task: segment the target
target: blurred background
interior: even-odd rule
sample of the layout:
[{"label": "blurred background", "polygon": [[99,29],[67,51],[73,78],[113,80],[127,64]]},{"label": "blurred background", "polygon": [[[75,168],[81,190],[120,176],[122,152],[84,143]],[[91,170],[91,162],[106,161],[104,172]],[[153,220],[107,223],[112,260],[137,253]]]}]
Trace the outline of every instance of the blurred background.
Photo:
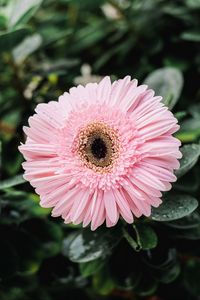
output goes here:
[{"label": "blurred background", "polygon": [[[91,299],[135,300],[139,299],[154,300],[200,300],[200,216],[198,211],[183,222],[174,222],[170,226],[153,224],[154,231],[147,232],[157,246],[153,251],[150,246],[145,246],[143,251],[135,253],[123,239],[115,247],[110,242],[114,236],[120,236],[118,227],[109,231],[98,230],[93,236],[90,231],[85,231],[85,249],[78,239],[69,247],[70,243],[79,233],[79,227],[64,225],[61,220],[50,218],[50,210],[38,207],[39,199],[30,185],[23,180],[21,164],[23,159],[18,150],[19,143],[25,141],[22,128],[38,103],[53,100],[74,85],[99,81],[104,75],[110,75],[113,80],[129,75],[138,79],[140,83],[147,82],[165,97],[166,102],[179,120],[181,128],[177,136],[183,143],[198,143],[200,135],[200,0],[42,0],[0,0],[0,114],[1,162],[0,205],[1,209],[0,222],[0,300],[42,300]],[[197,156],[189,175],[184,175],[176,184],[176,190],[198,197],[200,181]],[[94,259],[97,249],[100,254],[98,260]],[[91,246],[91,240],[96,243]],[[80,251],[86,256],[81,256]]]}]

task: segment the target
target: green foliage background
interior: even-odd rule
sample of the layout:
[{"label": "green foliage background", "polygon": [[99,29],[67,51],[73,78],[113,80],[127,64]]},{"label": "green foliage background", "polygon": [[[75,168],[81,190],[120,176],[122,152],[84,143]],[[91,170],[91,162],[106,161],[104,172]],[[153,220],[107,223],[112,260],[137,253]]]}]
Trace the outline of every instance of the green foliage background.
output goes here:
[{"label": "green foliage background", "polygon": [[[0,226],[0,300],[58,300],[73,299],[154,300],[198,300],[200,293],[200,216],[198,206],[200,186],[200,169],[198,161],[200,150],[199,142],[200,134],[200,0],[194,0],[32,0],[0,0],[0,135],[1,139]],[[175,113],[182,128],[176,135],[183,142],[181,168],[177,173],[178,179],[172,190],[164,196],[162,205],[157,209],[153,209],[151,218],[142,218],[133,225],[128,226],[121,222],[113,229],[100,228],[95,232],[76,226],[62,224],[62,220],[50,218],[50,210],[40,208],[38,197],[28,183],[23,181],[21,165],[23,159],[17,148],[24,139],[22,128],[38,103],[55,99],[74,84],[97,80],[103,75],[111,75],[113,80],[128,74],[145,82],[163,96],[165,104]]]}]

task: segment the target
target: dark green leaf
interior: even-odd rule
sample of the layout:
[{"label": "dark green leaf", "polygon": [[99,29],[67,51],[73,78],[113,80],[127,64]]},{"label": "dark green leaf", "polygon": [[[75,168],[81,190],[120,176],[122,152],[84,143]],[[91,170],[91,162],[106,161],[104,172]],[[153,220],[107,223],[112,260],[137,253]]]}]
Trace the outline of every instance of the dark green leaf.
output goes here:
[{"label": "dark green leaf", "polygon": [[137,231],[138,241],[137,239],[138,244],[141,248],[142,250],[146,250],[154,248],[157,246],[158,239],[156,234],[154,230],[149,226],[145,224],[139,224],[135,225]]},{"label": "dark green leaf", "polygon": [[180,161],[180,167],[175,173],[177,177],[181,177],[182,176],[186,173],[197,163],[200,153],[200,145],[196,144],[188,144],[190,145],[185,145],[180,149],[182,153],[183,156]]},{"label": "dark green leaf", "polygon": [[180,231],[181,230],[173,232],[172,235],[175,238],[191,240],[200,240],[200,224],[198,227],[184,230]]},{"label": "dark green leaf", "polygon": [[0,32],[0,52],[5,51],[10,51],[19,43],[27,36],[30,30],[27,28],[22,28],[11,31],[5,32]]},{"label": "dark green leaf", "polygon": [[79,265],[81,274],[83,277],[87,277],[92,275],[99,271],[104,265],[105,263],[105,261],[101,259],[98,259],[84,263],[82,263]]},{"label": "dark green leaf", "polygon": [[194,211],[194,212],[187,216],[181,219],[165,223],[165,225],[166,225],[173,228],[180,229],[192,229],[196,228],[200,226],[200,214],[196,211]]},{"label": "dark green leaf", "polygon": [[6,29],[7,21],[7,20],[6,16],[2,15],[0,15],[0,30],[5,30]]},{"label": "dark green leaf", "polygon": [[14,177],[9,179],[4,180],[0,182],[0,190],[3,190],[8,188],[13,187],[17,185],[19,185],[25,182],[26,182],[22,175],[18,175]]},{"label": "dark green leaf", "polygon": [[164,272],[158,272],[158,280],[163,283],[167,284],[174,281],[179,275],[181,271],[180,264],[178,263],[173,264],[175,265],[169,266],[171,267],[167,270],[162,271]]},{"label": "dark green leaf", "polygon": [[101,295],[106,295],[110,294],[112,290],[113,290],[115,286],[114,282],[111,277],[110,274],[110,273],[107,267],[105,267],[99,271],[93,278],[93,285],[95,292]]},{"label": "dark green leaf", "polygon": [[183,85],[183,77],[180,71],[177,69],[171,67],[167,67],[165,68],[159,69],[151,73],[145,80],[145,84],[146,84],[156,92],[156,95],[159,95],[163,97],[163,103],[171,109],[174,107],[181,93]]},{"label": "dark green leaf", "polygon": [[47,47],[47,48],[51,45],[61,40],[66,39],[69,37],[72,32],[72,30],[70,29],[62,29],[48,26],[48,27],[41,30],[40,31],[41,37],[42,35],[43,43],[43,47]]},{"label": "dark green leaf", "polygon": [[[187,119],[182,122],[181,121],[181,125],[180,132],[189,132],[193,133],[191,132],[198,130],[200,126],[200,120],[198,116],[198,110],[196,107],[195,112],[195,117]],[[190,109],[190,113],[194,115],[194,111],[193,114]]]},{"label": "dark green leaf", "polygon": [[107,230],[103,231],[101,230],[93,232],[90,230],[85,230],[77,234],[76,233],[72,239],[70,236],[70,241],[68,244],[68,239],[64,239],[63,250],[63,254],[69,257],[70,261],[76,262],[83,263],[95,260],[98,258],[104,258],[111,254],[112,248],[116,246],[120,238],[120,234],[116,235],[113,230]]},{"label": "dark green leaf", "polygon": [[186,264],[184,271],[184,283],[186,287],[193,296],[198,297],[200,294],[200,261],[197,259],[190,259]]},{"label": "dark green leaf", "polygon": [[178,121],[182,120],[187,114],[185,111],[181,111],[179,112],[178,112],[174,114]]},{"label": "dark green leaf", "polygon": [[153,278],[149,276],[147,276],[143,274],[143,276],[138,285],[135,289],[135,291],[139,296],[144,297],[150,296],[154,294],[156,290],[158,285],[157,281]]},{"label": "dark green leaf", "polygon": [[44,217],[48,215],[50,211],[50,209],[46,208],[42,208],[39,204],[39,198],[36,194],[28,193],[20,191],[12,190],[7,190],[6,193],[1,196],[1,222],[4,224],[11,224],[20,223],[32,217]]},{"label": "dark green leaf", "polygon": [[[191,118],[181,122],[181,126],[179,131],[174,135],[183,142],[185,143],[192,142],[196,142],[200,136],[200,119],[195,117],[196,118]],[[196,110],[196,115],[198,112],[198,110]]]},{"label": "dark green leaf", "polygon": [[179,191],[183,193],[192,193],[197,191],[200,186],[199,175],[199,169],[197,165],[190,171],[190,173],[185,175],[178,179],[178,180],[173,186],[174,189]]},{"label": "dark green leaf", "polygon": [[194,198],[192,196],[186,195],[170,195],[172,196],[168,196],[164,199],[162,204],[157,208],[153,208],[152,211],[151,218],[156,221],[163,221],[163,222],[175,220],[182,218],[188,215],[194,211],[197,207],[198,205],[198,201]]},{"label": "dark green leaf", "polygon": [[[162,245],[160,245],[161,247],[160,249],[159,247],[152,251],[147,253],[146,259],[144,256],[144,262],[149,266],[147,267],[151,269],[151,272],[156,279],[161,282],[165,283],[169,283],[173,281],[177,278],[180,273],[180,265],[177,259],[177,254],[176,250],[172,248],[166,249],[164,253],[163,252]],[[159,255],[161,257],[158,259]],[[161,255],[159,254],[162,253]]]},{"label": "dark green leaf", "polygon": [[189,107],[189,111],[190,113],[193,117],[194,118],[197,120],[199,120],[200,116],[200,104],[195,104]]}]

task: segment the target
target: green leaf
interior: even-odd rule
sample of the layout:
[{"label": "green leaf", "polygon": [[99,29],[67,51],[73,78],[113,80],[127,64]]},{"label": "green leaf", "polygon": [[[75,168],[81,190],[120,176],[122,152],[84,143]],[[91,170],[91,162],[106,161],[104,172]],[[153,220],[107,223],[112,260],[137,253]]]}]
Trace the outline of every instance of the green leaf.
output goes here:
[{"label": "green leaf", "polygon": [[191,260],[187,261],[184,271],[184,284],[187,289],[193,296],[198,297],[200,294],[200,263],[199,259],[189,259]]},{"label": "green leaf", "polygon": [[182,230],[179,230],[173,231],[172,236],[177,239],[179,238],[180,239],[194,240],[194,241],[196,240],[200,240],[200,225],[199,223],[198,227]]},{"label": "green leaf", "polygon": [[164,224],[166,225],[173,228],[185,230],[183,229],[190,229],[197,228],[200,224],[200,214],[196,211],[194,211],[194,212],[187,216],[181,219],[169,222]]},{"label": "green leaf", "polygon": [[41,4],[43,0],[33,0],[23,1],[23,2],[20,0],[12,0],[14,1],[10,1],[8,6],[7,9],[8,27],[11,28],[18,26],[22,24],[26,24],[29,20],[35,13]]},{"label": "green leaf", "polygon": [[[159,247],[155,249],[156,251],[157,252],[150,251],[144,259],[145,265],[146,263],[149,269],[150,267],[151,273],[157,281],[165,283],[169,283],[175,280],[180,273],[180,265],[177,259],[177,253],[175,249],[171,248],[167,249],[165,249],[164,253],[162,248],[163,246],[160,242],[160,249]],[[159,256],[160,253],[162,253],[160,257]]]},{"label": "green leaf", "polygon": [[108,29],[109,31],[110,27],[106,27],[105,20],[100,20],[102,21],[97,21],[92,25],[94,26],[86,26],[80,29],[78,32],[74,41],[74,51],[84,51],[82,50],[91,47],[99,42],[109,34]]},{"label": "green leaf", "polygon": [[110,275],[109,269],[106,266],[98,272],[93,278],[93,287],[96,292],[97,293],[104,296],[110,294],[115,287],[115,284],[113,280]]},{"label": "green leaf", "polygon": [[[181,123],[181,127],[179,132],[190,132],[198,130],[200,126],[200,120],[198,114],[198,110],[199,109],[195,108],[196,110],[196,114],[194,118],[190,118],[182,122]],[[190,110],[191,115],[192,114],[194,114],[194,112],[192,112],[192,107]]]},{"label": "green leaf", "polygon": [[[132,250],[129,245],[125,240],[121,240],[119,244],[114,250],[106,265],[108,266],[112,277],[116,285],[117,289],[124,290],[132,290],[137,286],[139,281],[141,277],[142,270],[141,266],[141,262],[138,258],[139,256],[137,252],[133,251]],[[123,254],[123,260],[122,257],[122,252]]]},{"label": "green leaf", "polygon": [[159,276],[158,280],[163,283],[167,284],[174,281],[179,275],[181,271],[180,265],[181,264],[177,263],[175,264],[167,270],[163,271],[163,273],[161,274],[159,274]]},{"label": "green leaf", "polygon": [[157,246],[158,240],[157,236],[154,230],[149,226],[145,224],[137,224],[135,225],[137,232],[137,240],[138,244],[141,248],[142,250],[146,250],[154,248]]},{"label": "green leaf", "polygon": [[104,231],[100,230],[93,232],[90,230],[83,230],[85,231],[79,232],[72,237],[69,237],[70,241],[68,241],[68,238],[64,240],[63,247],[63,254],[69,257],[70,261],[76,262],[83,263],[95,260],[98,258],[104,258],[111,254],[111,250],[115,247],[118,242],[120,238],[120,234],[116,235],[115,234],[114,230],[106,230]]},{"label": "green leaf", "polygon": [[198,206],[198,201],[194,198],[192,196],[186,195],[172,195],[168,196],[164,199],[162,204],[157,208],[153,208],[152,211],[151,218],[156,221],[163,221],[163,222],[175,220],[182,218],[188,215],[194,211]]},{"label": "green leaf", "polygon": [[200,8],[200,0],[187,0],[185,1],[187,6],[190,8],[195,8],[193,9]]},{"label": "green leaf", "polygon": [[22,175],[18,175],[14,177],[9,179],[4,180],[0,182],[0,190],[2,190],[12,187],[22,184],[26,182]]},{"label": "green leaf", "polygon": [[175,134],[175,137],[179,139],[181,142],[186,143],[194,142],[198,141],[198,140],[200,136],[200,129],[199,129],[195,131],[193,131],[179,132]]},{"label": "green leaf", "polygon": [[189,193],[189,194],[197,191],[200,186],[199,175],[199,169],[197,165],[190,171],[190,173],[189,174],[178,179],[178,180],[173,186],[174,189],[181,192],[182,193]]},{"label": "green leaf", "polygon": [[80,263],[79,267],[80,269],[81,274],[83,277],[87,277],[92,275],[99,271],[104,265],[105,263],[105,261],[101,259],[98,259],[84,263]]},{"label": "green leaf", "polygon": [[30,196],[30,200],[29,206],[28,204],[26,200],[25,206],[28,206],[28,211],[32,217],[44,217],[49,215],[51,210],[51,208],[44,208],[39,205],[40,200],[39,196],[35,194],[31,194]]},{"label": "green leaf", "polygon": [[200,116],[200,104],[195,104],[191,106],[190,105],[189,110],[190,114],[192,115],[194,119],[199,120]]},{"label": "green leaf", "polygon": [[[53,44],[62,40],[67,40],[68,38],[72,33],[73,32],[71,28],[63,28],[52,26],[47,26],[40,29],[40,35],[42,36],[43,44],[42,46],[47,48],[51,46]],[[73,59],[70,60],[70,61],[73,66]],[[51,65],[48,66],[51,67],[52,62],[47,62]],[[64,65],[63,68],[65,66],[65,62],[64,61]],[[47,67],[46,64],[45,66]]]},{"label": "green leaf", "polygon": [[50,210],[50,208],[44,208],[40,207],[39,202],[39,196],[36,196],[38,195],[32,193],[28,193],[11,189],[5,192],[1,197],[1,223],[6,224],[18,224],[23,222],[29,218],[34,217],[45,217],[49,214]]},{"label": "green leaf", "polygon": [[38,34],[33,34],[33,35],[28,37],[24,40],[16,47],[13,50],[13,56],[15,63],[19,65],[23,63],[26,58],[33,53],[40,47],[42,43],[42,39],[40,35]]},{"label": "green leaf", "polygon": [[162,102],[171,109],[174,107],[181,93],[183,85],[183,78],[182,74],[178,69],[170,67],[166,67],[157,70],[148,75],[144,82],[146,84],[156,92],[156,95],[159,95],[163,97],[163,98]]},{"label": "green leaf", "polygon": [[18,29],[4,32],[0,32],[0,52],[5,51],[10,51],[19,43],[29,34],[30,30],[31,29],[25,28],[22,28]]},{"label": "green leaf", "polygon": [[[197,117],[193,118],[191,118],[186,120],[182,122],[181,121],[181,126],[179,131],[174,135],[183,142],[193,142],[197,141],[200,136],[200,119]],[[196,110],[196,114],[198,114],[198,110]]]},{"label": "green leaf", "polygon": [[158,241],[157,236],[154,230],[149,226],[145,224],[137,224],[132,226],[134,231],[132,235],[130,229],[129,231],[124,228],[123,229],[123,233],[124,237],[130,245],[135,251],[146,250],[151,249],[156,247]]},{"label": "green leaf", "polygon": [[157,281],[153,278],[149,276],[146,276],[146,274],[144,274],[137,287],[134,289],[137,294],[142,297],[146,297],[154,294],[156,290],[158,285]]},{"label": "green leaf", "polygon": [[182,120],[187,114],[185,111],[181,111],[179,112],[178,112],[174,114],[178,121]]},{"label": "green leaf", "polygon": [[173,238],[187,239],[192,240],[196,240],[200,239],[200,214],[196,211],[191,214],[179,220],[167,223],[164,224],[172,228],[171,232],[171,236],[175,237]]},{"label": "green leaf", "polygon": [[5,30],[6,29],[7,21],[7,20],[6,16],[2,15],[0,15],[0,30]]},{"label": "green leaf", "polygon": [[200,42],[200,32],[185,32],[181,34],[181,38],[184,40],[194,42]]},{"label": "green leaf", "polygon": [[182,153],[183,156],[180,161],[180,167],[175,173],[178,178],[182,176],[188,172],[197,162],[200,154],[200,145],[196,144],[188,144],[190,145],[185,145],[180,149]]}]

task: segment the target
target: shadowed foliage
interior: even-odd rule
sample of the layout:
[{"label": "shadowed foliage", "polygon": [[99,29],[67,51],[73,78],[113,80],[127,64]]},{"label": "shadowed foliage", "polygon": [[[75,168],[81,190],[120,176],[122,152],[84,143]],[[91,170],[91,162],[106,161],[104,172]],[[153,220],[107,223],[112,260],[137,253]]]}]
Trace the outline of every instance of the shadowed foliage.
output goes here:
[{"label": "shadowed foliage", "polygon": [[[199,173],[200,133],[200,0],[27,0],[0,0],[0,144],[1,170],[0,193],[0,235],[1,239],[0,252],[0,300],[7,300],[77,300],[126,300],[198,300],[200,292],[200,214],[198,206],[200,189]],[[25,139],[22,129],[37,104],[55,99],[74,85],[97,81],[105,75],[110,75],[113,80],[123,77],[127,74],[139,79],[139,83],[145,82],[159,94],[163,96],[163,101],[178,119],[181,127],[176,136],[183,143],[181,165],[176,174],[178,178],[171,191],[164,195],[162,206],[152,210],[151,218],[141,218],[130,226],[120,221],[116,227],[109,229],[103,226],[95,232],[77,226],[64,224],[61,219],[50,217],[50,210],[39,207],[39,198],[29,184],[22,177],[22,157],[17,148]]]}]

